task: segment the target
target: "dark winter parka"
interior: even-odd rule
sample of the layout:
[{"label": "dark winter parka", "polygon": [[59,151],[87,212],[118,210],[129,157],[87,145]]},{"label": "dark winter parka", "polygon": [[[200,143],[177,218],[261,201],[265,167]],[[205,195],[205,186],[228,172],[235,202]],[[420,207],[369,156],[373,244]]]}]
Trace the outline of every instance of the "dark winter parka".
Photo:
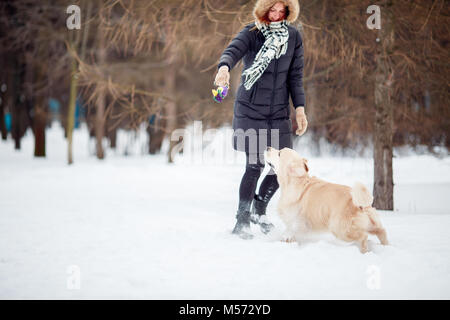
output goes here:
[{"label": "dark winter parka", "polygon": [[[243,84],[246,77],[242,76],[234,105],[234,113],[232,125],[234,130],[233,139],[233,149],[249,153],[262,153],[268,145],[279,149],[286,147],[292,148],[292,126],[290,117],[289,94],[291,97],[294,107],[305,106],[305,101],[303,83],[303,44],[301,35],[295,27],[288,25],[289,36],[287,52],[278,59],[274,58],[261,76],[250,89],[246,90]],[[231,42],[224,51],[219,61],[218,68],[224,65],[228,66],[230,71],[242,58],[244,66],[243,71],[252,65],[256,55],[265,41],[264,35],[255,27],[255,23],[251,23],[245,27]],[[277,1],[261,0],[256,3],[254,11],[255,18],[259,18]],[[285,19],[290,22],[297,19],[299,9],[297,0],[285,1],[289,11],[289,16]]]}]

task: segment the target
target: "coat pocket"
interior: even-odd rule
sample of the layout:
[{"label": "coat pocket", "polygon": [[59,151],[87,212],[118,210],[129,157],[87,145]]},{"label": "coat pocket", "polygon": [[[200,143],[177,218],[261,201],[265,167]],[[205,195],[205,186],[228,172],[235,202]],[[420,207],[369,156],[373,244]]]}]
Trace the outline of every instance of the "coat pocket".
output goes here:
[{"label": "coat pocket", "polygon": [[276,105],[285,105],[289,103],[289,92],[287,87],[280,89],[275,92],[274,103]]},{"label": "coat pocket", "polygon": [[252,102],[254,98],[255,87],[254,86],[248,90],[245,89],[243,82],[241,82],[240,86],[239,86],[236,99],[241,102],[249,104],[252,103]]}]

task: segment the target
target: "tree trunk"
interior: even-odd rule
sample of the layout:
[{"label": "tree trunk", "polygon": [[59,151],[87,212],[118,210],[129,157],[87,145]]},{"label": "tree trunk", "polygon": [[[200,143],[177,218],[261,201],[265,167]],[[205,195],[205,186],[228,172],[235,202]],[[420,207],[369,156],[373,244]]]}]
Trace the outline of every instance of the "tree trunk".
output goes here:
[{"label": "tree trunk", "polygon": [[[104,159],[105,156],[102,142],[105,132],[105,121],[104,117],[105,113],[105,106],[106,102],[104,89],[102,88],[96,103],[95,124],[96,148],[96,154],[98,159]],[[101,66],[105,64],[106,57],[105,40],[104,32],[99,27],[98,36],[99,46],[97,54],[97,63]]]},{"label": "tree trunk", "polygon": [[40,95],[39,97],[35,97],[33,86],[35,82],[41,82],[38,80],[43,80],[44,75],[39,72],[35,72],[33,62],[34,57],[32,53],[28,51],[29,52],[25,52],[25,76],[23,84],[23,91],[25,94],[25,102],[28,110],[33,110],[33,115],[32,130],[35,138],[34,145],[34,157],[46,157],[45,146],[45,133],[47,117],[46,99]]},{"label": "tree trunk", "polygon": [[21,139],[25,133],[28,125],[25,105],[24,102],[25,97],[21,91],[23,79],[23,71],[24,67],[20,54],[17,52],[13,52],[9,54],[10,70],[8,77],[7,92],[7,102],[12,115],[11,134],[14,141],[16,150],[21,150]]},{"label": "tree trunk", "polygon": [[70,87],[70,97],[68,109],[67,124],[67,128],[66,133],[67,131],[68,149],[68,163],[69,165],[73,163],[73,154],[72,150],[73,140],[73,132],[75,117],[76,98],[77,92],[77,78],[76,74],[77,70],[77,63],[75,59],[76,58],[72,58],[72,67]]},{"label": "tree trunk", "polygon": [[375,115],[374,138],[374,207],[378,209],[387,210],[393,210],[393,170],[392,166],[393,150],[393,132],[394,128],[393,115],[393,105],[391,97],[392,93],[392,84],[394,80],[392,67],[389,61],[389,54],[392,50],[394,43],[394,32],[391,14],[389,11],[389,6],[382,8],[382,24],[379,33],[379,39],[376,57],[375,92]]},{"label": "tree trunk", "polygon": [[[0,106],[0,128],[2,139],[2,140],[6,140],[7,138],[7,133],[5,119],[5,111],[4,113],[5,99],[3,94],[0,99],[1,99]],[[0,85],[1,87],[1,83]]]},{"label": "tree trunk", "polygon": [[7,130],[5,120],[5,113],[7,100],[6,99],[6,92],[4,92],[2,86],[6,85],[7,79],[6,73],[7,73],[7,67],[5,61],[7,57],[7,56],[4,52],[1,57],[1,70],[4,70],[5,72],[2,72],[0,80],[0,130],[2,138],[2,140],[6,140],[7,138]]},{"label": "tree trunk", "polygon": [[108,128],[108,137],[110,141],[110,148],[115,149],[116,149],[117,145],[117,128],[111,129]]},{"label": "tree trunk", "polygon": [[[75,124],[76,100],[77,96],[77,92],[78,76],[77,78],[78,65],[75,57],[72,57],[71,75],[70,84],[70,92],[68,110],[66,130],[66,135],[68,142],[68,163],[69,165],[73,163],[73,132]],[[83,24],[83,39],[81,51],[81,59],[84,60],[86,48],[86,43],[89,32],[90,23]],[[70,38],[71,48],[76,51],[81,38],[80,32],[70,33]],[[87,12],[85,19],[90,19],[92,8],[92,1],[87,1]],[[86,5],[86,1],[85,0],[82,5]]]},{"label": "tree trunk", "polygon": [[[166,101],[165,106],[165,113],[167,116],[167,120],[166,132],[168,133],[170,141],[168,155],[168,162],[171,163],[174,161],[172,151],[175,145],[179,144],[179,141],[173,141],[170,139],[172,132],[176,129],[177,123],[177,107],[175,101]],[[176,66],[174,61],[167,69],[168,69],[165,75],[165,87],[167,96],[175,98],[177,93],[175,92],[176,86]]]},{"label": "tree trunk", "polygon": [[45,98],[40,98],[37,103],[33,106],[35,111],[34,115],[33,124],[33,131],[35,139],[35,143],[34,156],[37,157],[46,157],[46,140],[45,133],[47,118],[47,113],[45,107]]}]

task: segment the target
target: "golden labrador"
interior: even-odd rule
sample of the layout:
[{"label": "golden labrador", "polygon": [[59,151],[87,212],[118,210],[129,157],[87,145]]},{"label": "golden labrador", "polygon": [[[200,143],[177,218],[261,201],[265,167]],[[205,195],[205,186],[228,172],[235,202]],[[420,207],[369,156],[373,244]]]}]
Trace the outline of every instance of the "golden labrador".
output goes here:
[{"label": "golden labrador", "polygon": [[356,241],[360,247],[362,253],[368,252],[368,234],[375,234],[383,245],[388,245],[387,236],[376,211],[371,205],[373,201],[373,197],[361,183],[357,183],[351,188],[347,186],[327,182],[316,177],[308,174],[309,169],[307,159],[303,158],[294,150],[287,148],[280,150],[269,147],[265,154],[266,161],[275,171],[280,187],[280,199],[278,205],[278,214],[287,227],[283,239],[288,242],[299,241],[300,237],[312,231],[329,231],[339,239],[346,241]]}]

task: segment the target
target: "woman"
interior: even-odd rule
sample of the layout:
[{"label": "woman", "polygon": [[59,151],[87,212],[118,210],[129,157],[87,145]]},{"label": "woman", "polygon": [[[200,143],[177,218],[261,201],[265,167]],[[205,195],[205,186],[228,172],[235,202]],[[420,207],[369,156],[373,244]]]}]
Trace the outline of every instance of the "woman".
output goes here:
[{"label": "woman", "polygon": [[229,84],[229,72],[242,57],[244,64],[241,80],[234,105],[233,128],[233,149],[246,152],[246,168],[239,187],[239,203],[233,233],[245,239],[253,238],[249,232],[250,222],[258,224],[264,233],[268,233],[274,226],[267,220],[265,212],[269,201],[279,187],[275,173],[271,169],[261,183],[258,194],[255,193],[258,180],[264,168],[264,150],[269,146],[279,149],[286,147],[292,148],[292,126],[290,118],[289,93],[296,110],[296,120],[298,124],[297,135],[301,135],[306,131],[307,123],[304,111],[305,101],[303,85],[303,45],[301,36],[297,29],[289,25],[297,19],[299,12],[299,0],[257,0],[253,12],[255,22],[248,25],[235,37],[224,51],[219,61],[215,84],[223,86]]}]

